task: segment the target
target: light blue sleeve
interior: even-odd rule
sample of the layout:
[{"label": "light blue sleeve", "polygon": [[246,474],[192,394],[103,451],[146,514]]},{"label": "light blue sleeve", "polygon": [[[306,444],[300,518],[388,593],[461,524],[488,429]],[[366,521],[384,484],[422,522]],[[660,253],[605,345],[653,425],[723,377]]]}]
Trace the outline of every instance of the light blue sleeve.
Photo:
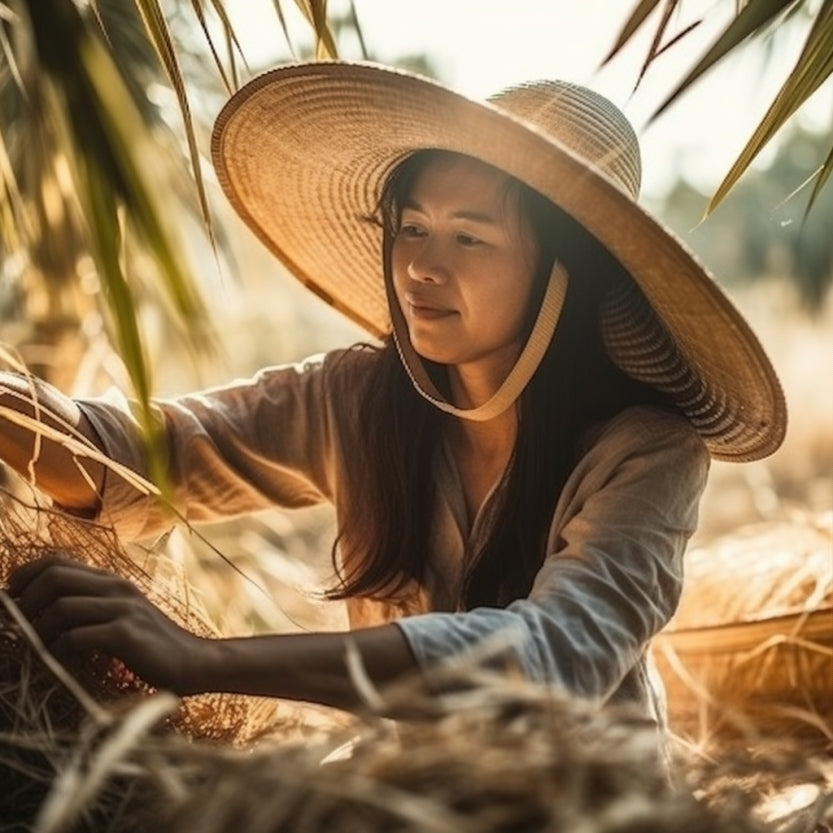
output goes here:
[{"label": "light blue sleeve", "polygon": [[528,680],[548,684],[570,695],[607,700],[643,657],[651,638],[670,620],[681,593],[684,548],[696,525],[698,505],[710,462],[702,441],[683,419],[651,409],[631,409],[613,420],[570,477],[555,509],[546,558],[528,597],[503,608],[479,608],[463,613],[430,613],[397,621],[420,665],[427,670],[434,664],[471,657],[491,644],[502,660],[514,664]]}]

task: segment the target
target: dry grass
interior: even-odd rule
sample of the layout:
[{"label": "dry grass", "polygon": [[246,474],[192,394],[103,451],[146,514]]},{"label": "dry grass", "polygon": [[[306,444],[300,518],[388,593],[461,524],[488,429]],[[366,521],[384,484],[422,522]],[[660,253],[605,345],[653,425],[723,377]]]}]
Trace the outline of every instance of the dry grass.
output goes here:
[{"label": "dry grass", "polygon": [[[413,719],[393,723],[368,712],[298,739],[296,733],[269,714],[208,698],[200,707],[154,692],[100,657],[69,677],[13,618],[13,604],[0,622],[0,830],[133,833],[152,829],[158,833],[320,833],[391,831],[645,833],[736,831],[740,833],[814,833],[833,823],[833,775],[829,753],[759,732],[753,751],[734,746],[705,755],[681,744],[669,765],[658,752],[656,730],[628,710],[600,712],[590,704],[562,699],[512,677],[459,668],[443,670],[443,697],[426,701],[407,683],[384,694],[389,708],[406,708]],[[11,501],[0,525],[0,563],[4,576],[11,564],[56,547],[126,573],[150,590],[152,552],[128,555],[104,529]],[[195,629],[208,628],[194,596],[156,568],[155,597]],[[807,582],[795,581],[793,599],[805,598]]]},{"label": "dry grass", "polygon": [[783,386],[788,409],[788,426],[784,444],[775,454],[763,460],[745,464],[715,462],[701,507],[700,524],[693,543],[697,546],[706,544],[715,537],[730,535],[741,526],[762,521],[788,520],[796,514],[800,519],[805,513],[821,514],[833,510],[833,378],[831,374],[833,350],[833,292],[829,292],[825,302],[815,316],[802,309],[796,290],[784,279],[772,279],[737,292],[734,299],[759,337],[775,368]]},{"label": "dry grass", "polygon": [[[175,566],[152,550],[138,547],[127,550],[108,527],[69,517],[42,505],[26,502],[8,492],[0,492],[0,587],[5,587],[11,568],[42,555],[57,552],[95,566],[112,570],[131,579],[175,621],[192,632],[205,636],[216,636],[219,632],[206,612],[198,594]],[[74,730],[84,715],[78,707],[79,696],[66,685],[55,690],[50,677],[32,676],[28,669],[27,642],[12,618],[14,608],[6,596],[6,613],[0,625],[0,669],[3,683],[11,686],[10,694],[17,690],[17,697],[7,697],[4,728],[14,727],[16,713],[25,724],[37,719],[43,704],[48,702],[50,714],[59,716],[62,728]],[[189,736],[231,743],[244,742],[260,732],[273,721],[274,708],[270,700],[211,694],[186,698],[167,720],[174,729]],[[129,695],[151,693],[152,689],[117,662],[96,654],[72,672],[96,700],[105,704],[124,700]],[[36,639],[33,634],[29,639],[37,650]]]},{"label": "dry grass", "polygon": [[[832,774],[826,762],[789,748],[772,749],[757,758],[715,762],[687,755],[676,760],[673,781],[657,751],[655,730],[626,711],[602,713],[586,704],[558,699],[547,692],[507,677],[450,671],[456,693],[421,705],[416,692],[403,687],[389,695],[393,704],[406,702],[411,712],[423,717],[395,723],[368,715],[346,729],[304,744],[274,740],[246,749],[191,740],[159,728],[177,704],[165,695],[150,695],[87,717],[72,730],[56,726],[47,707],[30,722],[2,732],[0,814],[2,831],[33,829],[38,833],[153,830],[162,833],[320,833],[397,831],[421,833],[658,833],[732,831],[736,833],[811,833],[822,819],[831,820]],[[799,808],[783,804],[796,784],[804,790]],[[25,672],[37,673],[38,654],[33,653]]]},{"label": "dry grass", "polygon": [[756,733],[775,734],[804,738],[805,743],[833,749],[833,512],[753,525],[689,553],[686,586],[675,618],[655,642],[655,653],[668,693],[670,718],[673,728],[691,741],[707,746],[733,736],[753,743]]}]

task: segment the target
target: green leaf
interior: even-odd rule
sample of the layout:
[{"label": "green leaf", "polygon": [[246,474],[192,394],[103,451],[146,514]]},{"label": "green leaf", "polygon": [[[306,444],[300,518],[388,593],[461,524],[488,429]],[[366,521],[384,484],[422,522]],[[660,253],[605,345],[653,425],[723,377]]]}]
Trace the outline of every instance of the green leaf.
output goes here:
[{"label": "green leaf", "polygon": [[699,62],[694,66],[654,113],[652,119],[656,118],[661,114],[693,83],[727,54],[738,47],[745,40],[771,22],[789,7],[804,0],[749,0],[719,36]]},{"label": "green leaf", "polygon": [[130,378],[139,410],[137,418],[142,430],[142,438],[152,480],[164,495],[169,492],[162,437],[150,404],[152,388],[149,366],[145,356],[139,331],[136,308],[121,266],[120,247],[122,232],[117,219],[117,202],[108,173],[102,167],[95,146],[74,141],[74,129],[68,101],[60,89],[52,81],[46,81],[44,90],[54,116],[62,147],[66,148],[74,176],[77,194],[88,226],[96,232],[90,235],[90,246],[106,295],[120,357]]},{"label": "green leaf", "polygon": [[[706,217],[718,205],[746,170],[760,151],[784,125],[787,121],[833,73],[833,0],[825,0],[812,26],[803,49],[794,68],[785,81],[762,120],[715,192],[706,209]],[[811,197],[811,202],[829,175],[829,170],[824,170]],[[829,158],[824,167],[829,168]]]},{"label": "green leaf", "polygon": [[637,5],[633,10],[620,31],[611,49],[602,62],[602,67],[615,57],[640,28],[647,18],[660,2],[660,0],[640,0]]},{"label": "green leaf", "polygon": [[135,0],[136,4],[151,40],[155,47],[176,95],[182,116],[192,169],[202,215],[211,241],[212,247],[216,246],[212,221],[201,170],[200,158],[188,98],[179,64],[163,14],[157,0]]}]

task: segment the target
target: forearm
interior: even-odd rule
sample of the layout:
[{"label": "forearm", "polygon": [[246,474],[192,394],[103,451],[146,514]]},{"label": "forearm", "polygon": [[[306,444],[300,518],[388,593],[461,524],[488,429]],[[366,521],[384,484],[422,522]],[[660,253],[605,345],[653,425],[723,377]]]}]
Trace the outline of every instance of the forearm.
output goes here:
[{"label": "forearm", "polygon": [[35,484],[66,508],[79,511],[92,510],[97,504],[104,473],[103,467],[100,463],[79,454],[62,441],[40,434],[30,422],[38,422],[49,432],[56,432],[96,447],[96,435],[73,400],[46,384],[10,374],[0,374],[0,459],[25,477],[34,479]]},{"label": "forearm", "polygon": [[195,689],[201,691],[223,691],[307,701],[349,710],[357,708],[363,703],[350,674],[347,661],[349,644],[355,646],[365,671],[374,685],[381,688],[399,678],[416,673],[418,667],[404,636],[397,626],[392,624],[352,632],[274,635],[206,641],[200,667],[192,674]]}]

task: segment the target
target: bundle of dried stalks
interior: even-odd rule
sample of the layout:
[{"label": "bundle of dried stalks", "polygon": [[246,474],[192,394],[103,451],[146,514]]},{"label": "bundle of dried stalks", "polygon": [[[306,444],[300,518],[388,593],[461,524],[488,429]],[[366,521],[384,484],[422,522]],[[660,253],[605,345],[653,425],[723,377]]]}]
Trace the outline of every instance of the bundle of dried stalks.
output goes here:
[{"label": "bundle of dried stalks", "polygon": [[[90,718],[74,733],[56,732],[42,723],[3,738],[2,780],[15,765],[17,782],[29,780],[30,802],[24,805],[22,789],[0,796],[0,812],[7,825],[43,833],[110,831],[116,833],[153,830],[157,833],[355,833],[578,833],[716,833],[812,833],[833,820],[833,773],[791,750],[759,756],[754,762],[723,762],[717,766],[687,759],[681,783],[671,781],[657,753],[655,730],[627,713],[602,712],[508,678],[466,671],[454,680],[467,685],[441,699],[421,703],[416,691],[403,686],[389,701],[423,717],[397,723],[372,717],[316,743],[264,744],[247,751],[235,746],[188,742],[180,735],[152,730],[176,704],[163,694],[146,697],[119,712],[110,711],[106,722]],[[770,799],[792,784],[814,791],[799,809],[774,806]],[[48,772],[31,764],[34,754],[50,761]]]},{"label": "bundle of dried stalks", "polygon": [[754,743],[757,734],[788,734],[823,746],[833,744],[833,514],[754,525],[688,554],[686,587],[677,612],[669,627],[655,640],[655,655],[668,692],[670,722],[675,731],[702,745],[739,739]]},{"label": "bundle of dried stalks", "polygon": [[[253,748],[185,740],[182,735],[153,729],[177,704],[165,695],[151,695],[102,718],[90,714],[74,732],[58,731],[44,722],[42,712],[27,729],[3,734],[0,771],[5,790],[0,795],[1,830],[24,829],[44,833],[108,831],[119,833],[153,830],[157,833],[377,833],[384,831],[431,833],[659,833],[732,831],[736,833],[811,833],[825,817],[831,820],[831,776],[803,758],[799,770],[794,753],[756,761],[757,781],[738,781],[725,761],[719,769],[686,766],[687,781],[674,785],[657,753],[656,731],[626,712],[605,714],[586,704],[554,698],[549,692],[505,677],[468,671],[454,678],[456,692],[428,702],[406,686],[390,694],[388,703],[422,717],[396,723],[371,717],[315,743],[263,744]],[[786,781],[812,787],[816,791],[801,809],[768,821],[759,810],[762,796]]]},{"label": "bundle of dried stalks", "polygon": [[[198,598],[176,567],[150,550],[137,548],[129,552],[108,527],[77,519],[36,503],[26,503],[4,490],[0,504],[0,587],[5,587],[12,568],[44,554],[57,552],[95,566],[109,569],[131,579],[177,623],[204,637],[218,634],[199,602]],[[0,731],[14,731],[19,722],[28,726],[40,714],[53,729],[75,731],[82,716],[76,697],[64,687],[56,687],[53,673],[35,657],[29,640],[22,637],[20,624],[10,619],[10,612],[0,609],[0,685],[5,693],[0,709]],[[273,718],[273,704],[264,699],[215,694],[185,698],[167,722],[172,729],[192,737],[225,742],[244,742],[266,730]],[[152,689],[120,664],[102,656],[93,656],[73,672],[93,701],[104,704],[123,700],[127,695],[148,693]]]},{"label": "bundle of dried stalks", "polygon": [[[429,699],[407,682],[385,694],[385,708],[412,716],[396,723],[370,715],[305,743],[280,741],[241,743],[257,723],[223,698],[183,703],[165,694],[153,693],[118,667],[101,659],[76,672],[83,688],[45,653],[6,596],[7,615],[0,629],[0,831],[32,830],[36,833],[131,833],[150,830],[161,833],[320,833],[402,831],[472,833],[499,831],[610,833],[710,833],[714,831],[810,833],[831,810],[833,774],[802,756],[770,749],[739,782],[724,759],[716,770],[699,758],[678,766],[680,781],[673,781],[658,750],[656,730],[628,712],[600,712],[591,705],[554,698],[552,693],[505,675],[451,668],[438,672],[437,687],[448,694]],[[0,582],[12,565],[55,547],[130,576],[196,632],[211,632],[191,597],[160,589],[157,576],[126,553],[105,529],[12,502],[0,521]],[[783,784],[815,789],[799,811],[767,810],[770,822],[762,815],[762,798],[781,794]],[[354,660],[354,680],[370,705],[380,702]]]}]

